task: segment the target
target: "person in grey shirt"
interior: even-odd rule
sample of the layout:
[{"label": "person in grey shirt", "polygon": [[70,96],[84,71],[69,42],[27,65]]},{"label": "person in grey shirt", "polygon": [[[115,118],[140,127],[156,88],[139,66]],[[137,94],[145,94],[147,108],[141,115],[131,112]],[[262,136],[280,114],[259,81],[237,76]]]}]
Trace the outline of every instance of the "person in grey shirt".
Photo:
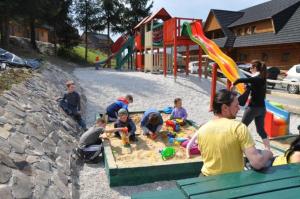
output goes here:
[{"label": "person in grey shirt", "polygon": [[83,150],[85,148],[91,145],[98,145],[102,143],[102,138],[104,138],[106,136],[101,134],[106,133],[113,133],[121,130],[124,128],[120,128],[106,129],[106,120],[103,118],[98,118],[96,121],[95,125],[91,126],[85,133],[84,132],[80,138],[78,147]]}]

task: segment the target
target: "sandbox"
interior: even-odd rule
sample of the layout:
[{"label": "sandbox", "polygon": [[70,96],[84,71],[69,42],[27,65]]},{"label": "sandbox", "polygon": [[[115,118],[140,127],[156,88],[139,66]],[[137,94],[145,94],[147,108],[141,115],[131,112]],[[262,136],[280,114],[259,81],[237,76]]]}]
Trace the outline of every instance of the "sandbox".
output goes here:
[{"label": "sandbox", "polygon": [[[179,143],[172,144],[168,141],[166,125],[164,125],[160,134],[156,140],[153,140],[143,135],[140,126],[140,121],[142,116],[142,112],[136,112],[130,116],[135,122],[138,131],[136,131],[138,142],[132,143],[130,147],[124,147],[121,140],[112,136],[104,143],[105,163],[106,170],[109,180],[110,186],[136,185],[151,182],[165,180],[172,180],[191,177],[195,177],[199,175],[202,165],[201,155],[197,155],[193,156],[189,159],[186,158],[185,153],[185,148],[181,147]],[[175,156],[167,160],[163,160],[159,151],[168,146],[173,146],[176,152]],[[177,133],[183,133],[188,137],[193,135],[197,129],[197,125],[193,123],[194,124],[182,126],[180,131]],[[168,120],[169,115],[165,114],[162,114],[164,121]]]}]

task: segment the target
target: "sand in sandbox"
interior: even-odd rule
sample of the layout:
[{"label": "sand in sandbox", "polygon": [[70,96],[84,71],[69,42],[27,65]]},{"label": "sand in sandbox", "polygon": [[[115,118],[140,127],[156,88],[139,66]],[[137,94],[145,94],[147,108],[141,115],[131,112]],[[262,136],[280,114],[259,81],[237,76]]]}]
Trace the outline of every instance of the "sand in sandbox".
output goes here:
[{"label": "sand in sandbox", "polygon": [[[167,129],[164,122],[162,130],[156,140],[153,140],[143,135],[140,125],[142,114],[135,114],[131,116],[137,127],[137,131],[136,131],[138,142],[132,143],[131,144],[130,148],[124,147],[121,140],[117,138],[113,137],[109,138],[110,143],[115,160],[118,167],[138,166],[159,164],[163,162],[166,163],[172,162],[173,163],[177,162],[181,162],[185,160],[190,162],[199,160],[199,155],[190,157],[192,158],[187,160],[185,153],[185,149],[179,145],[173,144],[169,144],[167,135]],[[159,151],[167,146],[171,146],[175,148],[176,153],[173,158],[167,160],[163,160]],[[186,137],[191,137],[195,133],[196,129],[195,127],[186,125],[182,127],[179,133],[184,133]],[[169,116],[170,115],[162,114],[164,121],[168,120]],[[108,126],[113,126],[113,124],[109,124]]]}]

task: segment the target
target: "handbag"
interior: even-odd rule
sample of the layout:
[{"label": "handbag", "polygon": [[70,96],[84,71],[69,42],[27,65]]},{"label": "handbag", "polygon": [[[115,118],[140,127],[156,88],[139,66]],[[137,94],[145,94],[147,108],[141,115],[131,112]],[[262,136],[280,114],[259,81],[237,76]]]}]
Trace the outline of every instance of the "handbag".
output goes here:
[{"label": "handbag", "polygon": [[245,92],[241,95],[238,97],[239,105],[241,106],[245,106],[245,105],[247,102],[251,92],[251,90],[250,86],[247,85],[246,88]]}]

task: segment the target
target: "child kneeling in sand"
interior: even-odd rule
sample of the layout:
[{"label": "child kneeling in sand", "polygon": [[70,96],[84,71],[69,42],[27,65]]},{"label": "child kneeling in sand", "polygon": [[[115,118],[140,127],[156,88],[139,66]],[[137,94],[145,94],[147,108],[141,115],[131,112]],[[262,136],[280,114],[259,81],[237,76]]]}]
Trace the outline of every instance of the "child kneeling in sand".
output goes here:
[{"label": "child kneeling in sand", "polygon": [[118,118],[118,111],[123,108],[124,110],[125,108],[128,112],[128,105],[131,103],[133,103],[133,99],[132,95],[127,95],[124,97],[120,97],[113,103],[106,108],[106,112],[108,116],[108,120],[109,122],[113,122],[117,120]]},{"label": "child kneeling in sand", "polygon": [[[114,127],[117,128],[122,128],[127,127],[128,130],[129,140],[130,141],[134,142],[137,141],[135,133],[136,129],[136,125],[135,124],[132,120],[128,115],[128,113],[126,109],[120,109],[118,112],[118,118],[116,122],[114,123]],[[115,131],[115,136],[119,138],[121,138],[121,133],[122,132],[118,131],[116,133]]]},{"label": "child kneeling in sand", "polygon": [[174,101],[174,108],[171,114],[170,119],[182,119],[184,122],[187,118],[187,113],[185,109],[185,108],[182,107],[182,99],[180,98],[176,98]]},{"label": "child kneeling in sand", "polygon": [[161,129],[163,124],[163,120],[161,115],[160,112],[155,109],[151,108],[145,112],[141,121],[141,125],[144,135],[148,135],[153,139],[155,139],[156,138],[158,133]]},{"label": "child kneeling in sand", "polygon": [[75,154],[81,159],[86,161],[90,161],[94,159],[100,155],[102,151],[102,139],[107,138],[106,132],[107,133],[113,133],[117,131],[122,130],[122,128],[106,129],[106,120],[103,118],[98,118],[96,121],[95,125],[89,128],[86,132],[81,135],[79,142],[78,147],[74,149]]}]

